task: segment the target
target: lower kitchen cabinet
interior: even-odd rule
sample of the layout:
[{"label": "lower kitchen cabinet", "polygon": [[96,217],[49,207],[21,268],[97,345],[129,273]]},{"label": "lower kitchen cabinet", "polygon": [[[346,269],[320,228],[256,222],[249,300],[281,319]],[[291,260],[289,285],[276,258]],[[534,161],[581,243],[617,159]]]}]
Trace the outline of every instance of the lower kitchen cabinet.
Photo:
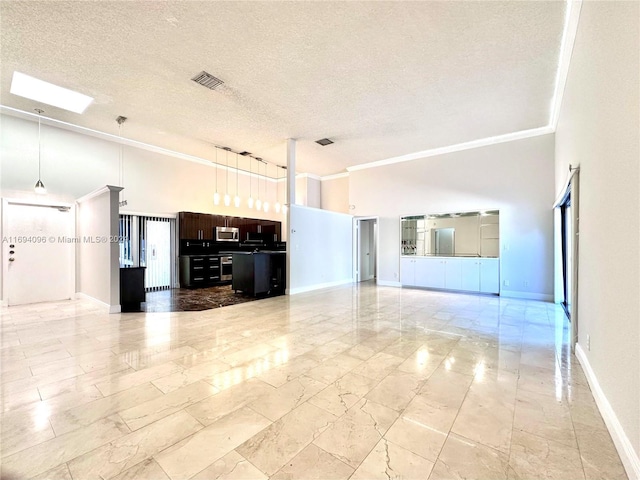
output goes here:
[{"label": "lower kitchen cabinet", "polygon": [[499,293],[499,258],[436,257],[401,257],[401,269],[400,276],[402,285],[409,286],[486,293]]},{"label": "lower kitchen cabinet", "polygon": [[219,255],[184,255],[179,257],[180,287],[194,288],[209,286],[221,283],[221,267]]}]

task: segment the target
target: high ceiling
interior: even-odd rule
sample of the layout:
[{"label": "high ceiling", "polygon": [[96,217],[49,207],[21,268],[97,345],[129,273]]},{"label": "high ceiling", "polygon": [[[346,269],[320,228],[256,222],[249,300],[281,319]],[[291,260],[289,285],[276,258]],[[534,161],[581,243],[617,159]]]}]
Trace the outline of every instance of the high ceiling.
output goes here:
[{"label": "high ceiling", "polygon": [[[143,1],[5,1],[0,2],[0,104],[30,112],[40,104],[8,93],[14,70],[96,97],[94,103],[81,115],[44,105],[45,116],[108,133],[117,133],[116,116],[127,116],[122,136],[204,158],[213,159],[213,144],[248,151],[272,163],[285,164],[285,138],[297,138],[297,170],[322,176],[342,172],[347,167],[420,151],[548,125],[559,59],[566,3],[559,1],[299,2]],[[225,82],[214,91],[197,84],[190,79],[203,69]],[[326,136],[336,143],[323,147],[314,142]]]}]

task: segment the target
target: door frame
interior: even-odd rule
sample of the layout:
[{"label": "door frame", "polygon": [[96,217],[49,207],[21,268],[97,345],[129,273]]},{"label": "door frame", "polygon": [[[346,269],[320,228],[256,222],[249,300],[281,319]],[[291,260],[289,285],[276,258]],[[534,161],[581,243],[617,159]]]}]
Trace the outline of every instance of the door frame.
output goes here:
[{"label": "door frame", "polygon": [[374,220],[373,226],[375,226],[373,235],[374,239],[375,261],[375,269],[374,278],[376,285],[379,277],[379,216],[362,216],[362,217],[353,217],[353,247],[352,251],[354,256],[353,261],[353,279],[355,283],[360,282],[359,274],[360,270],[360,245],[361,241],[360,234],[360,222]]},{"label": "door frame", "polygon": [[[2,198],[1,209],[2,207],[1,215],[2,221],[0,227],[0,239],[7,235],[8,229],[8,211],[10,205],[17,205],[47,208],[64,208],[69,209],[70,217],[70,235],[76,236],[76,209],[75,203],[70,203],[29,198],[22,199],[8,198]],[[3,307],[7,307],[9,291],[8,284],[8,262],[5,258],[5,250],[4,243],[0,249],[0,260],[2,263],[2,278],[0,279],[2,296],[0,303]],[[75,243],[69,243],[67,248],[71,249],[69,269],[70,273],[68,286],[69,298],[72,299],[76,298],[76,253]]]},{"label": "door frame", "polygon": [[564,273],[562,253],[562,237],[565,224],[562,218],[562,206],[570,198],[571,206],[571,231],[572,239],[571,243],[572,257],[571,274],[572,290],[568,293],[571,297],[571,309],[570,316],[565,308],[565,313],[569,319],[571,352],[574,352],[578,340],[579,324],[579,266],[580,198],[580,166],[569,165],[569,172],[563,188],[553,207],[554,217],[554,303],[560,303],[564,302]]}]

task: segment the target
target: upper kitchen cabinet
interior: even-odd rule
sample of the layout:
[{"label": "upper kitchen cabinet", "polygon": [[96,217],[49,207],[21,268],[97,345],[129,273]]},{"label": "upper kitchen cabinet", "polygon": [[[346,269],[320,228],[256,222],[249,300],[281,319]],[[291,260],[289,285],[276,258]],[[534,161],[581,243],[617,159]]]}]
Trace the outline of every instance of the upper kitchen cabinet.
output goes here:
[{"label": "upper kitchen cabinet", "polygon": [[198,219],[199,214],[188,212],[179,212],[178,218],[179,228],[179,233],[180,239],[200,239],[200,229]]},{"label": "upper kitchen cabinet", "polygon": [[261,233],[271,235],[275,235],[275,241],[279,241],[281,234],[280,222],[265,220],[261,220]]},{"label": "upper kitchen cabinet", "polygon": [[246,241],[249,233],[261,233],[271,235],[275,235],[278,242],[281,238],[281,222],[268,220],[247,218],[228,216],[187,212],[179,212],[178,216],[179,228],[179,235],[181,240],[214,240],[215,237],[214,232],[215,227],[235,227],[239,229],[241,242]]},{"label": "upper kitchen cabinet", "polygon": [[215,224],[213,215],[188,212],[179,212],[178,218],[179,224],[179,233],[180,239],[191,240],[213,240],[213,229]]}]

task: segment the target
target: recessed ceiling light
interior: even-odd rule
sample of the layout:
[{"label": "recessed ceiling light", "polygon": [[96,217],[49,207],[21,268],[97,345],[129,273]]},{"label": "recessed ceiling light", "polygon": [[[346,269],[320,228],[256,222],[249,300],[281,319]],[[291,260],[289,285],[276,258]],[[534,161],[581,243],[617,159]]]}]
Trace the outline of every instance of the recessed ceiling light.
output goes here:
[{"label": "recessed ceiling light", "polygon": [[10,92],[17,95],[50,105],[77,113],[83,113],[88,106],[94,99],[86,95],[35,78],[14,70]]},{"label": "recessed ceiling light", "polygon": [[322,146],[326,146],[334,143],[333,141],[327,138],[323,138],[323,139],[318,140],[315,142]]}]

